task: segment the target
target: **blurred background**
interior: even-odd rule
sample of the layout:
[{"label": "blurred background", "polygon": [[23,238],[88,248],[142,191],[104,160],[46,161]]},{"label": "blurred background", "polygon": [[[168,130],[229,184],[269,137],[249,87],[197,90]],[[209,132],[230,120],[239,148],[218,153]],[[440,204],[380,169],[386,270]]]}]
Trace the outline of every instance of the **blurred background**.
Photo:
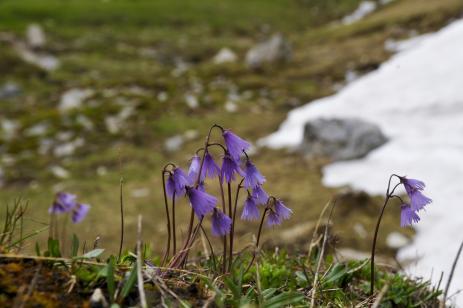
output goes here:
[{"label": "blurred background", "polygon": [[[71,230],[90,243],[99,235],[101,246],[116,251],[119,237],[119,180],[123,177],[128,243],[133,243],[137,213],[144,215],[144,238],[159,253],[166,235],[160,171],[166,162],[174,162],[186,169],[195,150],[201,146],[209,127],[215,123],[231,129],[254,144],[252,158],[267,179],[266,190],[282,199],[296,214],[280,228],[266,231],[266,243],[290,249],[305,249],[312,236],[313,227],[326,203],[335,195],[340,201],[334,217],[332,244],[349,257],[365,256],[370,246],[370,236],[382,198],[343,186],[334,188],[322,185],[323,168],[332,161],[361,158],[388,140],[376,127],[370,128],[375,139],[357,154],[337,146],[356,133],[348,134],[337,141],[323,139],[324,125],[336,132],[354,130],[366,123],[317,123],[307,129],[303,141],[295,147],[279,149],[265,148],[259,140],[275,132],[291,110],[317,99],[334,94],[374,70],[400,50],[400,41],[439,30],[461,16],[463,4],[460,0],[388,0],[369,1],[347,0],[152,0],[67,0],[0,0],[0,199],[2,212],[19,197],[28,202],[30,210],[26,230],[31,231],[48,222],[48,209],[56,191],[77,193],[79,200],[92,206],[87,219]],[[383,222],[380,251],[391,257],[412,238],[414,230],[400,228],[399,207],[391,207]],[[243,246],[251,242],[257,223],[239,224],[238,235]],[[187,221],[190,206],[184,200],[178,207],[179,221]],[[323,148],[312,153],[314,143]]]}]

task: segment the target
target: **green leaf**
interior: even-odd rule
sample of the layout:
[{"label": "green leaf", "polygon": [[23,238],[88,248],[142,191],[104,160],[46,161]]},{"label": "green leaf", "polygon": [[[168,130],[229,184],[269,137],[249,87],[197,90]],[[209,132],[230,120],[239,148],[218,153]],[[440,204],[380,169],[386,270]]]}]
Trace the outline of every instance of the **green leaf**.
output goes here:
[{"label": "green leaf", "polygon": [[109,296],[110,302],[114,302],[115,288],[114,270],[115,266],[115,257],[111,256],[109,261],[106,267],[107,270],[106,275],[106,279]]},{"label": "green leaf", "polygon": [[40,247],[38,242],[36,242],[35,245],[35,251],[37,256],[41,256]]},{"label": "green leaf", "polygon": [[104,249],[98,248],[93,250],[92,250],[88,252],[81,256],[77,257],[74,258],[76,259],[89,259],[96,258],[101,255],[104,251]]},{"label": "green leaf", "polygon": [[61,257],[60,249],[59,245],[59,241],[55,239],[49,238],[48,241],[48,253],[50,257],[54,257],[58,258]]},{"label": "green leaf", "polygon": [[73,234],[71,250],[71,257],[76,257],[78,252],[79,246],[79,241],[78,237],[74,234]]},{"label": "green leaf", "polygon": [[296,304],[303,300],[304,299],[304,295],[296,293],[289,292],[285,292],[271,298],[264,303],[264,307],[269,308],[275,308],[284,307],[290,305]]},{"label": "green leaf", "polygon": [[120,299],[123,300],[128,295],[135,284],[135,283],[137,279],[137,268],[136,263],[133,267],[132,271],[131,271],[129,276],[123,287],[120,295]]}]

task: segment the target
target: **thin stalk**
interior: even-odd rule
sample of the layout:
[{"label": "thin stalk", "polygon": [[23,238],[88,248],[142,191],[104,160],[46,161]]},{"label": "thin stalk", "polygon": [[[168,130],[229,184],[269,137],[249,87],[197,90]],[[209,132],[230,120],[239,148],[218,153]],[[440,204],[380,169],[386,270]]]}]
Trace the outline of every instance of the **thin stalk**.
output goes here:
[{"label": "thin stalk", "polygon": [[123,196],[123,186],[124,180],[122,176],[120,179],[120,209],[121,223],[120,238],[120,242],[118,256],[118,261],[119,261],[121,257],[123,244],[124,238],[124,215]]},{"label": "thin stalk", "polygon": [[[228,205],[228,213],[229,217],[233,217],[232,200],[231,187],[231,183],[227,183],[227,187]],[[232,243],[233,237],[231,232],[229,238],[229,242],[228,261],[229,265],[228,267],[230,270],[233,254],[232,247]]]},{"label": "thin stalk", "polygon": [[234,205],[232,217],[232,221],[230,233],[230,242],[229,261],[229,266],[228,271],[230,272],[232,268],[233,253],[234,241],[234,229],[236,217],[238,199],[239,197],[239,193],[242,187],[242,184],[244,180],[243,178],[239,184],[238,184],[236,192]]},{"label": "thin stalk", "polygon": [[260,239],[262,231],[262,228],[264,223],[265,217],[269,209],[269,207],[267,206],[264,211],[261,219],[258,231],[255,249],[253,253],[253,256],[248,266],[244,272],[245,275],[248,272],[252,265],[255,259],[257,251],[259,247]]},{"label": "thin stalk", "polygon": [[173,255],[177,254],[176,253],[176,223],[175,204],[175,192],[173,193],[172,202],[172,230],[173,248]]},{"label": "thin stalk", "polygon": [[214,272],[218,272],[217,271],[216,259],[213,247],[209,238],[206,232],[203,227],[204,226],[200,226],[201,229],[208,244],[209,248],[211,251],[211,257],[213,262]]},{"label": "thin stalk", "polygon": [[[225,234],[223,237],[223,255],[222,262],[223,260],[222,269],[222,273],[225,273],[226,269],[227,249],[227,237]],[[223,186],[222,176],[220,174],[218,178],[221,192],[222,206],[223,213],[226,214],[225,196]]]},{"label": "thin stalk", "polygon": [[375,254],[377,238],[381,221],[386,207],[389,201],[393,195],[395,190],[401,183],[396,184],[392,190],[392,192],[390,189],[391,185],[391,181],[393,177],[398,177],[398,176],[394,174],[390,176],[386,193],[386,197],[376,224],[373,240],[372,246],[371,257],[371,266],[370,271],[371,269],[370,284],[370,295],[373,295],[374,291],[375,279],[375,270],[374,266],[375,260]]},{"label": "thin stalk", "polygon": [[444,293],[442,304],[442,307],[444,307],[447,299],[448,293],[453,277],[460,255],[463,249],[463,240],[460,245],[454,260],[448,279]]},{"label": "thin stalk", "polygon": [[166,228],[168,233],[167,246],[163,257],[162,266],[163,266],[168,258],[169,254],[171,238],[171,232],[170,217],[168,203],[167,196],[165,179],[165,175],[166,171],[164,169],[162,172],[162,177],[163,191],[165,207],[167,222],[167,224]]}]

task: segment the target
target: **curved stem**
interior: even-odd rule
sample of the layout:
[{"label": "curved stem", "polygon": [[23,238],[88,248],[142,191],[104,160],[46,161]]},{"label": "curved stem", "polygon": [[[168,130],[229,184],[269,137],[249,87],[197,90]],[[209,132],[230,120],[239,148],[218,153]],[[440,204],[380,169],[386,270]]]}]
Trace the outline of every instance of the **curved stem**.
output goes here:
[{"label": "curved stem", "polygon": [[245,275],[248,272],[252,265],[256,257],[256,254],[259,247],[260,239],[262,231],[263,224],[265,219],[265,217],[269,209],[269,207],[267,206],[264,211],[261,219],[259,227],[258,232],[255,249],[253,253],[253,256],[248,266],[244,272]]},{"label": "curved stem", "polygon": [[[231,187],[231,183],[229,181],[227,184],[228,206],[228,214],[231,218],[233,216],[232,203]],[[232,246],[233,236],[230,232],[229,241],[229,261],[228,259],[229,264],[228,268],[230,269],[232,258]]]},{"label": "curved stem", "polygon": [[213,262],[214,272],[217,272],[216,258],[215,255],[213,248],[213,247],[207,234],[202,225],[200,227],[205,237],[208,244],[209,248],[211,251],[211,257]]},{"label": "curved stem", "polygon": [[171,238],[171,234],[170,215],[168,205],[167,194],[166,189],[165,178],[165,174],[167,171],[162,170],[162,177],[163,191],[165,207],[166,214],[167,220],[167,226],[166,226],[168,234],[167,245],[163,259],[161,264],[163,267],[169,255],[170,246]]},{"label": "curved stem", "polygon": [[[225,234],[223,237],[223,256],[222,260],[223,262],[222,267],[222,271],[224,274],[226,270],[226,266],[227,248],[227,237]],[[223,213],[226,214],[225,197],[223,186],[222,176],[220,174],[218,178],[220,190],[221,191],[222,207]]]}]

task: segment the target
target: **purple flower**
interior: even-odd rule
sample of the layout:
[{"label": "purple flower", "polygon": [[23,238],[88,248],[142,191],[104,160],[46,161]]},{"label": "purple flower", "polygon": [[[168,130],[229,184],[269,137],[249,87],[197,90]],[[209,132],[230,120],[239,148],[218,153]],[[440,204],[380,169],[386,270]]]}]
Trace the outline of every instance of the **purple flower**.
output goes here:
[{"label": "purple flower", "polygon": [[411,209],[414,211],[418,211],[424,208],[428,203],[429,205],[433,200],[423,195],[421,191],[425,188],[424,182],[414,179],[408,179],[405,177],[400,177],[400,179],[403,184],[408,196],[409,196],[411,205]]},{"label": "purple flower", "polygon": [[188,178],[184,172],[181,168],[175,168],[172,173],[169,174],[169,177],[167,181],[166,188],[166,192],[169,197],[172,198],[175,192],[175,194],[176,198],[185,194],[185,186],[189,184],[188,179]]},{"label": "purple flower", "polygon": [[229,183],[235,180],[235,173],[237,173],[243,176],[243,172],[242,171],[235,160],[229,155],[225,154],[223,158],[221,173],[222,180],[224,178]]},{"label": "purple flower", "polygon": [[[196,153],[192,158],[188,173],[188,178],[190,185],[194,185],[198,177],[200,167],[201,163],[201,159]],[[200,180],[203,180],[204,176],[204,175],[203,171],[201,176]]]},{"label": "purple flower", "polygon": [[402,204],[401,207],[401,227],[403,227],[408,226],[414,223],[420,222],[420,218],[417,214],[412,208],[409,204]]},{"label": "purple flower", "polygon": [[231,228],[232,221],[230,217],[226,215],[221,211],[216,208],[213,209],[212,218],[212,234],[215,236],[223,236],[229,233]]},{"label": "purple flower", "polygon": [[282,220],[282,219],[275,211],[271,210],[270,211],[267,217],[267,226],[271,227],[269,226],[277,225],[281,224]]},{"label": "purple flower", "polygon": [[201,172],[203,173],[202,177],[206,177],[213,178],[218,175],[220,174],[220,169],[218,165],[215,162],[213,158],[209,153],[210,152],[206,152],[204,159],[203,167],[203,171]]},{"label": "purple flower", "polygon": [[48,210],[50,214],[66,213],[73,209],[76,205],[76,195],[71,194],[63,192],[58,192],[60,193],[57,193],[54,201],[52,205]]},{"label": "purple flower", "polygon": [[242,212],[241,219],[246,220],[256,220],[258,219],[260,214],[254,199],[252,196],[248,196],[244,204],[243,210]]},{"label": "purple flower", "polygon": [[82,221],[86,216],[90,208],[90,206],[86,204],[78,204],[80,203],[76,204],[72,211],[72,222],[74,223],[78,223]]},{"label": "purple flower", "polygon": [[228,151],[233,158],[233,159],[238,161],[243,153],[243,151],[247,150],[250,146],[250,143],[249,143],[238,136],[229,130],[224,130],[223,133],[223,137]]},{"label": "purple flower", "polygon": [[275,205],[275,211],[278,216],[285,220],[290,218],[291,214],[292,214],[292,210],[285,206],[281,200],[276,200]]},{"label": "purple flower", "polygon": [[267,193],[263,190],[262,186],[258,186],[253,188],[253,192],[252,195],[255,200],[256,200],[256,204],[261,205],[266,205],[269,197]]},{"label": "purple flower", "polygon": [[245,172],[244,179],[244,187],[248,189],[251,188],[262,185],[265,181],[265,177],[260,173],[253,163],[249,160],[248,161],[247,159],[244,174]]},{"label": "purple flower", "polygon": [[186,193],[189,199],[191,205],[196,215],[200,218],[204,216],[210,212],[214,209],[217,202],[217,199],[213,196],[206,193],[200,190],[190,187],[186,187]]}]

